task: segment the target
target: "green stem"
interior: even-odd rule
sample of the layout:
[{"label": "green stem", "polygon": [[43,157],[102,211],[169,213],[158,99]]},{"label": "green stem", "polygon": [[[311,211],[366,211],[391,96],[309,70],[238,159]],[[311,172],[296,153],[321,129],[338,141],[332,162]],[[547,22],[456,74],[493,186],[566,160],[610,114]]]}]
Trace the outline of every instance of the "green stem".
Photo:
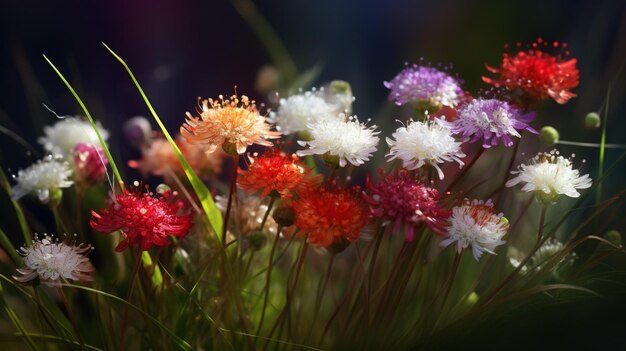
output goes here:
[{"label": "green stem", "polygon": [[227,232],[229,224],[229,219],[233,200],[233,196],[236,190],[236,184],[238,172],[239,154],[235,155],[237,156],[233,156],[233,168],[231,185],[229,195],[226,212],[225,214],[222,235],[222,243],[224,247],[226,243]]},{"label": "green stem", "polygon": [[259,323],[257,330],[256,335],[260,335],[266,313],[267,306],[268,302],[271,279],[271,274],[273,269],[274,259],[273,261],[274,256],[280,237],[281,226],[279,224],[277,231],[271,250],[268,265],[265,287],[264,288],[264,299],[263,306]]}]

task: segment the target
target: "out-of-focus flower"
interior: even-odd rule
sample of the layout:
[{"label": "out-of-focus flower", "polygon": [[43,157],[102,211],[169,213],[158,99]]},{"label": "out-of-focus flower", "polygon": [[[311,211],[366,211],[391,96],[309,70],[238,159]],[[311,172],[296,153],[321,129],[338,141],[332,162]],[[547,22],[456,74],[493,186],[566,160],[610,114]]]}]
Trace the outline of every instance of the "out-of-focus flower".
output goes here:
[{"label": "out-of-focus flower", "polygon": [[[164,177],[169,180],[172,171],[175,175],[181,176],[184,175],[184,170],[173,148],[165,138],[160,137],[158,138],[153,138],[151,143],[141,146],[142,156],[141,160],[133,160],[129,161],[129,166],[133,168],[138,168],[144,176],[149,174]],[[175,137],[175,141],[181,152],[193,170],[200,176],[207,176],[219,173],[221,169],[224,158],[226,155],[222,150],[216,149],[212,152],[208,152],[204,145],[191,144],[179,134]]]},{"label": "out-of-focus flower", "polygon": [[[554,55],[545,51],[550,45],[539,38],[527,51],[520,50],[515,54],[504,53],[501,66],[497,68],[486,66],[488,71],[500,75],[496,78],[483,77],[483,81],[496,87],[504,87],[510,90],[519,92],[525,100],[533,102],[551,98],[558,103],[563,104],[577,95],[570,91],[579,85],[579,71],[576,66],[576,59],[566,59],[569,54],[566,50],[564,57],[560,54]],[[555,41],[552,45],[553,49],[566,48],[566,43],[560,44]]]},{"label": "out-of-focus flower", "polygon": [[83,143],[76,144],[74,151],[73,159],[74,161],[75,181],[80,184],[86,185],[98,183],[106,177],[106,168],[108,164],[108,160],[106,157],[102,148],[97,146],[88,145]]},{"label": "out-of-focus flower", "polygon": [[[45,136],[39,138],[38,140],[43,146],[46,151],[54,155],[60,155],[64,157],[69,161],[72,160],[73,152],[77,144],[81,143],[93,146],[101,146],[100,142],[94,129],[90,122],[84,120],[79,117],[67,117],[58,121],[53,125],[44,127]],[[103,128],[99,122],[96,122],[97,129],[105,142],[109,136],[109,132]]]},{"label": "out-of-focus flower", "polygon": [[449,128],[438,122],[426,121],[428,122],[409,121],[408,125],[398,128],[391,136],[395,139],[385,138],[391,149],[387,155],[390,156],[389,161],[393,160],[397,158],[403,161],[403,167],[412,170],[419,168],[426,164],[430,165],[436,169],[440,179],[444,179],[444,174],[438,164],[442,163],[455,161],[459,163],[461,168],[464,164],[460,159],[466,156],[462,151],[460,147],[462,143],[455,140]]},{"label": "out-of-focus flower", "polygon": [[135,189],[131,192],[126,190],[121,194],[112,196],[109,207],[98,212],[92,210],[90,224],[94,230],[104,233],[109,233],[120,230],[124,238],[116,247],[116,251],[121,252],[129,246],[133,246],[139,250],[144,251],[150,249],[153,245],[160,246],[166,246],[170,244],[169,236],[183,237],[187,234],[192,224],[192,214],[181,214],[184,206],[183,201],[175,201],[176,192],[166,191],[159,197],[152,193],[143,193],[139,187],[139,183],[135,181]]},{"label": "out-of-focus flower", "polygon": [[281,98],[276,112],[270,112],[268,120],[271,123],[275,123],[277,130],[286,135],[301,132],[309,132],[309,125],[328,120],[336,120],[340,119],[339,115],[342,111],[340,105],[331,103],[328,99],[334,96],[323,89],[319,89],[293,95],[286,98]]},{"label": "out-of-focus flower", "polygon": [[300,199],[292,204],[296,217],[295,226],[300,229],[299,234],[304,235],[308,234],[308,242],[314,246],[330,249],[334,246],[343,247],[347,243],[357,240],[361,231],[367,222],[367,212],[353,192],[341,189],[326,190],[321,188],[312,190],[301,195]]},{"label": "out-of-focus flower", "polygon": [[[564,245],[560,242],[551,238],[546,241],[533,255],[525,266],[520,269],[523,274],[533,270],[539,270],[563,249]],[[557,262],[552,271],[552,276],[558,280],[560,277],[559,273],[572,266],[576,258],[576,254],[573,252],[565,255]],[[511,248],[509,254],[509,260],[512,266],[516,268],[519,266],[524,258],[520,252],[513,248]]]},{"label": "out-of-focus flower", "polygon": [[145,117],[141,116],[135,116],[130,119],[123,124],[123,128],[125,137],[128,142],[135,147],[141,147],[151,142],[152,136],[152,131],[150,123]]},{"label": "out-of-focus flower", "polygon": [[267,139],[278,139],[282,133],[270,130],[271,126],[266,123],[266,118],[260,115],[254,100],[249,100],[248,96],[242,95],[240,99],[236,94],[225,100],[221,94],[217,100],[210,99],[203,100],[199,117],[194,117],[188,112],[186,122],[181,126],[180,131],[182,135],[189,143],[207,145],[207,152],[213,152],[216,148],[221,146],[227,153],[236,154],[243,154],[248,146],[254,144],[269,146],[274,145]]},{"label": "out-of-focus flower", "polygon": [[587,174],[582,177],[577,169],[573,169],[571,160],[559,155],[557,149],[552,151],[538,154],[531,160],[529,164],[521,164],[517,170],[510,172],[517,175],[506,183],[506,187],[512,187],[520,183],[525,183],[521,190],[528,192],[534,192],[539,200],[547,203],[551,203],[555,202],[559,195],[563,194],[570,197],[576,198],[581,195],[576,189],[583,189],[591,187],[592,181]]},{"label": "out-of-focus flower", "polygon": [[510,136],[521,138],[519,131],[526,130],[535,134],[538,132],[528,125],[535,117],[535,113],[522,114],[521,110],[503,101],[495,99],[488,99],[478,98],[459,108],[457,112],[457,118],[452,122],[445,122],[454,134],[461,134],[472,142],[482,139],[484,148],[489,148],[498,144],[500,139],[506,147],[513,146],[513,141]]},{"label": "out-of-focus flower", "polygon": [[439,194],[437,190],[426,186],[420,182],[409,177],[406,171],[401,171],[398,176],[390,175],[385,177],[375,184],[368,179],[367,186],[368,191],[363,193],[363,198],[369,206],[371,215],[376,218],[381,218],[385,220],[384,225],[392,225],[391,233],[399,233],[401,225],[404,226],[405,240],[410,241],[414,240],[415,230],[418,225],[423,223],[436,234],[442,235],[446,224],[445,220],[450,216],[450,211],[441,208],[439,204]]},{"label": "out-of-focus flower", "polygon": [[240,175],[237,180],[239,187],[247,191],[257,192],[263,197],[271,194],[283,197],[289,197],[293,196],[295,192],[300,192],[309,188],[316,182],[320,180],[319,177],[311,177],[311,170],[300,162],[299,158],[295,155],[288,156],[273,149],[265,152],[262,156],[250,157],[250,164],[247,171],[239,170]]},{"label": "out-of-focus flower", "polygon": [[56,201],[60,201],[61,189],[70,187],[74,182],[68,178],[72,176],[72,171],[68,163],[64,161],[60,161],[59,157],[47,156],[43,159],[23,170],[19,170],[15,180],[17,183],[12,190],[12,195],[14,199],[18,199],[27,194],[32,193],[36,194],[39,201],[45,204],[51,200],[51,196]]},{"label": "out-of-focus flower", "polygon": [[[233,202],[231,209],[229,230],[229,234],[234,238],[239,234],[246,236],[251,233],[259,230],[265,215],[268,209],[268,204],[265,198],[246,195],[243,192],[237,191],[237,200]],[[275,210],[275,207],[270,213],[262,230],[275,236],[277,229],[277,225],[272,215]],[[226,212],[228,201],[228,196],[222,196],[218,195],[215,199],[217,206],[223,214]],[[232,229],[236,232],[231,232]]]},{"label": "out-of-focus flower", "polygon": [[410,102],[431,106],[437,109],[443,106],[447,106],[454,107],[459,101],[463,93],[459,81],[446,73],[432,67],[417,65],[412,65],[405,68],[392,80],[388,82],[384,82],[385,87],[392,90],[388,98],[400,106]]},{"label": "out-of-focus flower", "polygon": [[42,284],[50,286],[60,286],[60,280],[89,281],[93,280],[91,273],[95,270],[86,255],[93,248],[89,245],[81,244],[77,246],[67,244],[60,242],[47,234],[44,234],[44,238],[40,239],[36,236],[31,247],[22,247],[19,251],[24,258],[24,267],[15,270],[21,275],[12,277],[21,283],[25,283],[38,278]]},{"label": "out-of-focus flower", "polygon": [[456,249],[458,253],[469,246],[472,246],[472,254],[478,262],[483,252],[487,252],[491,254],[495,254],[495,248],[505,243],[502,238],[508,231],[509,225],[507,221],[503,220],[503,213],[497,214],[494,209],[494,205],[490,199],[486,202],[478,200],[470,201],[466,199],[463,205],[452,208],[452,214],[449,220],[449,225],[446,238],[441,242],[441,246],[446,247],[456,242]]},{"label": "out-of-focus flower", "polygon": [[311,136],[311,140],[307,141],[297,141],[302,146],[308,146],[308,149],[297,151],[298,156],[313,155],[327,155],[338,158],[338,165],[342,167],[346,166],[348,162],[357,167],[367,161],[376,150],[379,140],[375,125],[371,126],[359,122],[356,116],[350,116],[347,121],[337,120],[326,120],[310,125],[309,129]]}]

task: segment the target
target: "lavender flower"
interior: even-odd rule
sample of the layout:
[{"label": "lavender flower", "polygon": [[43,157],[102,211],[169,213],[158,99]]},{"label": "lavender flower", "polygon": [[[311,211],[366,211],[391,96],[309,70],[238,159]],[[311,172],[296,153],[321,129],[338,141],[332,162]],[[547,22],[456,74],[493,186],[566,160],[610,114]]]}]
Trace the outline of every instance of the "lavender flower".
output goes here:
[{"label": "lavender flower", "polygon": [[482,138],[484,148],[489,148],[496,145],[500,139],[506,147],[512,146],[513,142],[511,136],[522,138],[518,131],[525,130],[537,134],[537,131],[528,125],[535,117],[535,113],[522,114],[522,111],[506,102],[495,99],[487,99],[479,98],[473,100],[469,103],[458,110],[458,118],[452,122],[446,122],[454,134],[462,134],[464,137],[471,138],[470,142],[474,142]]},{"label": "lavender flower", "polygon": [[440,107],[443,105],[453,107],[457,104],[462,93],[459,81],[447,74],[435,68],[426,66],[413,65],[404,69],[392,80],[388,82],[384,82],[385,87],[391,90],[389,99],[394,101],[396,105],[401,106],[409,102],[414,101],[421,103],[426,103],[432,106]]}]

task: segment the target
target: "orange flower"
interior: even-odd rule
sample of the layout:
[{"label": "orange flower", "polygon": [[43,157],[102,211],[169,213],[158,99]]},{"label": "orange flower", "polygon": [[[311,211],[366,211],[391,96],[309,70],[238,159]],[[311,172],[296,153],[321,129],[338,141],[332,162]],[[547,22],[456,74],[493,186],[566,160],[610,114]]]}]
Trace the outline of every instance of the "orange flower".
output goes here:
[{"label": "orange flower", "polygon": [[367,214],[360,201],[354,194],[346,190],[334,189],[330,191],[320,188],[302,194],[299,200],[292,203],[296,218],[295,226],[300,229],[302,234],[309,233],[309,244],[330,248],[335,244],[339,246],[355,241],[359,236],[360,232],[367,222]]},{"label": "orange flower", "polygon": [[295,155],[288,156],[273,149],[268,151],[263,155],[258,157],[250,158],[251,163],[247,171],[239,170],[240,176],[237,182],[241,189],[256,192],[260,192],[260,196],[266,196],[273,192],[280,194],[281,197],[292,197],[294,192],[298,192],[311,187],[313,183],[319,180],[319,177],[310,177],[311,170],[300,162],[299,158]]},{"label": "orange flower", "polygon": [[[183,168],[173,149],[167,140],[161,137],[153,139],[151,143],[142,147],[142,159],[129,161],[129,166],[133,168],[138,168],[144,176],[150,174],[167,178],[170,176],[170,171],[179,176],[184,174]],[[189,144],[181,135],[177,135],[175,141],[181,152],[189,163],[192,169],[201,176],[219,173],[221,169],[223,159],[225,155],[220,149],[213,152],[207,152],[205,147],[202,145]]]},{"label": "orange flower", "polygon": [[202,110],[199,117],[194,117],[187,113],[187,119],[180,129],[182,135],[189,142],[195,144],[202,144],[208,146],[208,152],[214,151],[218,146],[222,146],[229,153],[243,154],[248,146],[254,144],[269,146],[274,145],[266,139],[275,139],[281,136],[280,132],[270,131],[270,125],[266,123],[266,119],[259,114],[254,101],[243,95],[239,98],[236,94],[225,100],[221,94],[218,100],[209,99],[202,101]]}]

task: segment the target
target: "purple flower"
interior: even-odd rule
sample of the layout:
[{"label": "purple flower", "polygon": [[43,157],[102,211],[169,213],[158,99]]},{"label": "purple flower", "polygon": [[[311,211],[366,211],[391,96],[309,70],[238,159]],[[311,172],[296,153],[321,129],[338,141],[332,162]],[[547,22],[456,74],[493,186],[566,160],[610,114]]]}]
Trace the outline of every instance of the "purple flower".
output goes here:
[{"label": "purple flower", "polygon": [[445,73],[435,68],[426,66],[412,65],[404,69],[392,80],[388,82],[384,82],[385,87],[391,90],[389,99],[394,101],[399,107],[411,101],[424,102],[432,106],[441,106],[443,105],[453,107],[458,103],[463,92],[460,86],[460,82],[456,79]]},{"label": "purple flower", "polygon": [[471,138],[470,142],[474,142],[482,138],[484,148],[489,148],[498,144],[498,140],[502,140],[503,144],[507,147],[513,146],[513,142],[510,136],[521,138],[519,131],[526,130],[537,135],[537,131],[528,125],[537,116],[534,112],[523,114],[520,109],[500,100],[478,98],[473,100],[469,103],[459,108],[457,112],[458,118],[452,122],[445,122],[451,129],[454,134],[462,134],[464,137]]}]

